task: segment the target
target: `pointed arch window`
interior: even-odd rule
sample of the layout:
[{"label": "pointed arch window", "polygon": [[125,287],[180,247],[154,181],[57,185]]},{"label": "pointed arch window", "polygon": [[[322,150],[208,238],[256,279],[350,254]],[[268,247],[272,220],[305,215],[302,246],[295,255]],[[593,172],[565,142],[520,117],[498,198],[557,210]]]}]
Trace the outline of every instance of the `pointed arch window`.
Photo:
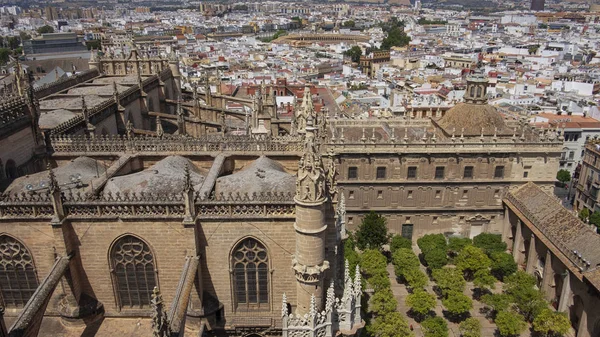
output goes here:
[{"label": "pointed arch window", "polygon": [[8,235],[0,235],[0,289],[4,306],[20,308],[24,306],[38,287],[38,282],[35,268],[32,256],[26,247],[18,240]]},{"label": "pointed arch window", "polygon": [[268,256],[267,251],[263,244],[252,238],[247,238],[238,244],[233,251],[232,256],[233,285],[236,308],[239,310],[250,309],[269,309],[269,277]]},{"label": "pointed arch window", "polygon": [[128,235],[117,240],[111,249],[110,256],[115,292],[119,308],[144,308],[149,307],[153,289],[157,285],[154,257],[148,245],[142,240],[134,236]]}]

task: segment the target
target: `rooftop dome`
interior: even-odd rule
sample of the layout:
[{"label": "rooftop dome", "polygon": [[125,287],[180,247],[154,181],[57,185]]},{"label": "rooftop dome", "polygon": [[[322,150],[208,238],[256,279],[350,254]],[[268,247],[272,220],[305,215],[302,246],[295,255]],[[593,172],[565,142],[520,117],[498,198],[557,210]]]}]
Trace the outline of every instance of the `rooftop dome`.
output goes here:
[{"label": "rooftop dome", "polygon": [[[438,121],[438,125],[449,135],[455,134],[457,136],[463,134],[466,136],[477,136],[482,134],[483,127],[483,134],[487,135],[511,133],[506,127],[504,119],[495,107],[485,104],[459,103],[447,111],[442,118]],[[462,131],[464,127],[464,132]]]},{"label": "rooftop dome", "polygon": [[[79,186],[86,186],[95,178],[105,173],[105,168],[102,163],[88,157],[79,157],[66,164],[53,169],[57,181],[62,190],[75,189]],[[49,180],[48,171],[43,171],[37,173],[24,176],[15,179],[5,191],[6,194],[19,193],[30,190],[45,190],[49,185]],[[80,181],[81,185],[74,183]]]},{"label": "rooftop dome", "polygon": [[295,176],[285,172],[283,166],[277,162],[264,156],[262,156],[257,159],[238,172],[217,179],[215,190],[217,194],[221,193],[225,194],[246,193],[250,195],[254,193],[295,193]]},{"label": "rooftop dome", "polygon": [[147,193],[162,194],[179,193],[183,191],[185,179],[184,167],[187,165],[190,170],[190,178],[195,190],[198,191],[205,179],[205,173],[194,165],[189,159],[179,156],[169,156],[159,161],[149,168],[140,172],[112,178],[107,182],[103,193],[111,192],[113,194],[118,193]]}]

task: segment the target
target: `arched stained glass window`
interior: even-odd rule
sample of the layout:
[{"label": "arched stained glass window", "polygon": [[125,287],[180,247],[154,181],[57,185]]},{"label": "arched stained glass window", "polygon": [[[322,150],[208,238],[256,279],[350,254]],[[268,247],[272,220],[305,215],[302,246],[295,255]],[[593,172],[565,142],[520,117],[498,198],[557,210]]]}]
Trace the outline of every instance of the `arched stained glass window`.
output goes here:
[{"label": "arched stained glass window", "polygon": [[114,285],[116,290],[117,301],[120,308],[142,308],[149,307],[153,289],[156,285],[156,278],[154,258],[152,253],[148,245],[140,239],[131,235],[127,235],[119,239],[113,246],[110,254]]},{"label": "arched stained glass window", "polygon": [[235,301],[237,309],[269,309],[269,278],[268,255],[265,247],[255,239],[248,238],[240,242],[233,251],[232,258],[233,282]]},{"label": "arched stained glass window", "polygon": [[16,239],[8,235],[0,235],[0,288],[3,302],[6,307],[23,307],[34,293],[38,286],[38,282],[34,263],[31,255],[27,248],[20,242]]}]

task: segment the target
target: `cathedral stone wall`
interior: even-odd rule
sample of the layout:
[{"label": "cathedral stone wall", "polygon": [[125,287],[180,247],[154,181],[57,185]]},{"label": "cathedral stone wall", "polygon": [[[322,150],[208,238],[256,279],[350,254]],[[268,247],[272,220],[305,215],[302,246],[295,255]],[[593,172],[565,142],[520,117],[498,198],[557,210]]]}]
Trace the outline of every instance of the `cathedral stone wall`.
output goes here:
[{"label": "cathedral stone wall", "polygon": [[[235,246],[244,238],[251,237],[264,244],[268,252],[270,273],[269,292],[269,303],[273,317],[281,315],[281,299],[284,292],[291,303],[296,303],[296,293],[294,273],[290,267],[295,245],[295,237],[289,234],[294,232],[293,221],[253,221],[249,220],[240,222],[224,221],[201,221],[202,235],[201,245],[206,246],[202,257],[203,283],[205,290],[216,295],[219,301],[223,303],[226,319],[237,313],[240,316],[257,315],[242,311],[236,310],[233,295],[231,275],[231,253]],[[261,313],[264,317],[270,313]]]}]

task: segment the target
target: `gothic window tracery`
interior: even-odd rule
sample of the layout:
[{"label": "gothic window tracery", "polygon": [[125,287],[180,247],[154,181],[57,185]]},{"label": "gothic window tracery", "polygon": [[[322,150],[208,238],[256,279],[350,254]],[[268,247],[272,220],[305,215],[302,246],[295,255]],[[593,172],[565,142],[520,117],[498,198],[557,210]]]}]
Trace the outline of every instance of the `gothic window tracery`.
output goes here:
[{"label": "gothic window tracery", "polygon": [[268,309],[269,305],[269,277],[268,256],[265,246],[253,238],[246,238],[237,245],[233,251],[231,258],[232,268],[232,279],[235,302],[237,310]]},{"label": "gothic window tracery", "polygon": [[118,306],[121,308],[144,308],[149,307],[153,289],[157,285],[154,257],[148,245],[140,239],[131,235],[127,235],[119,239],[113,246],[110,254],[113,279]]},{"label": "gothic window tracery", "polygon": [[7,235],[0,235],[0,289],[4,306],[11,307],[23,307],[33,294],[38,286],[38,282],[35,268],[32,256],[26,247],[16,239]]}]

